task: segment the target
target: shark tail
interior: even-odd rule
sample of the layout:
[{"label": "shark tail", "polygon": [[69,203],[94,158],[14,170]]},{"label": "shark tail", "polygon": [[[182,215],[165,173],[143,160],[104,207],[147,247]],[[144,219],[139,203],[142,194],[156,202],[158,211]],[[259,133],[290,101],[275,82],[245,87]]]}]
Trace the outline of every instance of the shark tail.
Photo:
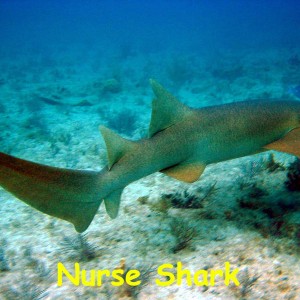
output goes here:
[{"label": "shark tail", "polygon": [[101,172],[73,170],[52,167],[35,163],[20,159],[14,157],[0,152],[0,185],[15,196],[26,203],[42,212],[58,218],[63,219],[72,223],[77,231],[81,232],[85,231],[93,219],[102,201],[99,195],[99,180],[101,176]]}]

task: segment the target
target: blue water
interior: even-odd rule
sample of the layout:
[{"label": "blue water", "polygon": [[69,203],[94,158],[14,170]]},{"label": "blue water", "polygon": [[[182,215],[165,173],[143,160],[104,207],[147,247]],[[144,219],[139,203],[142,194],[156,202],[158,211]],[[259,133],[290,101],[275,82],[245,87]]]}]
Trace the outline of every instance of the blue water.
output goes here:
[{"label": "blue water", "polygon": [[[17,127],[24,128],[19,122],[23,118],[30,123],[33,119],[44,134],[49,134],[49,127],[65,121],[65,113],[75,122],[89,115],[95,122],[112,124],[117,131],[131,135],[135,128],[146,128],[150,115],[151,92],[147,81],[154,76],[186,103],[196,107],[255,98],[299,98],[297,90],[289,88],[299,86],[300,82],[300,2],[289,0],[240,1],[236,0],[191,1],[66,1],[0,0],[0,7],[0,91],[2,110],[13,109]],[[113,115],[127,115],[126,110],[145,112],[134,126],[118,129],[118,120],[111,120]],[[124,123],[133,124],[134,115]],[[34,126],[30,125],[27,129],[32,130]],[[33,113],[40,117],[32,117]]]},{"label": "blue water", "polygon": [[290,90],[289,90],[291,94],[300,99],[300,85],[290,88]]},{"label": "blue water", "polygon": [[66,1],[0,0],[0,23],[1,51],[9,52],[43,51],[57,47],[85,47],[89,50],[99,46],[104,53],[116,50],[125,44],[145,53],[169,50],[195,52],[221,51],[228,49],[234,50],[242,48],[280,47],[284,46],[294,47],[299,45],[300,39],[299,25],[300,21],[300,1],[292,0],[252,0],[182,1],[98,1],[94,0],[86,1]]},{"label": "blue water", "polygon": [[[156,78],[186,104],[197,107],[250,99],[275,98],[299,99],[298,91],[290,88],[300,85],[300,1],[234,1],[155,1],[66,1],[0,0],[0,98],[0,112],[6,117],[1,120],[4,129],[1,133],[2,137],[8,136],[3,150],[14,151],[18,154],[27,151],[26,138],[23,144],[17,142],[25,136],[30,135],[30,143],[37,141],[44,147],[49,159],[54,159],[57,151],[62,151],[56,140],[67,132],[71,135],[65,142],[76,153],[83,137],[92,137],[101,149],[97,127],[104,124],[129,137],[139,138],[146,135],[151,112],[152,93],[149,84],[149,78]],[[74,134],[74,123],[83,133]],[[53,139],[52,148],[47,150],[49,138]],[[76,167],[76,161],[69,165]]]}]

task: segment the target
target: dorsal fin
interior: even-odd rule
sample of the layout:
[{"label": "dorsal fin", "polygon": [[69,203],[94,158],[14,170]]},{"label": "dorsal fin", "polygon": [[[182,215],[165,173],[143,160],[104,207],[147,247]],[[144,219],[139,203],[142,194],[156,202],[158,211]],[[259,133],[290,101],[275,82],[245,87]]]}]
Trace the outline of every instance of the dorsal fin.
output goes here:
[{"label": "dorsal fin", "polygon": [[136,143],[132,141],[130,141],[120,136],[113,131],[108,128],[104,126],[100,126],[100,130],[105,142],[107,150],[108,163],[109,171],[115,163],[123,156],[128,152],[132,150]]},{"label": "dorsal fin", "polygon": [[156,133],[165,129],[183,120],[184,118],[193,113],[193,110],[179,101],[170,93],[162,87],[159,83],[152,79],[150,79],[150,83],[152,87],[154,93],[156,97],[152,103],[152,112],[150,125],[149,130],[149,137],[151,137],[156,134]]}]

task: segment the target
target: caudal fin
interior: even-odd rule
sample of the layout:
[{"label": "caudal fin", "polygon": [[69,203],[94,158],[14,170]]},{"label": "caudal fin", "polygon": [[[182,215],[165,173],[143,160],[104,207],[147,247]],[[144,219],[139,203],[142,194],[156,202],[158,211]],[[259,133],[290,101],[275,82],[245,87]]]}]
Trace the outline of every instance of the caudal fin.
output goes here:
[{"label": "caudal fin", "polygon": [[20,159],[14,157],[0,152],[0,185],[10,192],[18,198],[31,206],[45,213],[73,223],[78,232],[82,232],[87,229],[98,209],[102,201],[99,194],[99,172],[72,170],[52,167],[35,163]]}]

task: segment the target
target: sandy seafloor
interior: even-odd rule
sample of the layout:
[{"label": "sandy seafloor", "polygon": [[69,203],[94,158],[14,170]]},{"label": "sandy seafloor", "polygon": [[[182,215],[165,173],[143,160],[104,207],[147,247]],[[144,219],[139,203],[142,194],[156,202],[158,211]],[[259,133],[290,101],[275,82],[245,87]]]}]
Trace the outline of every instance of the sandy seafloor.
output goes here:
[{"label": "sandy seafloor", "polygon": [[[190,186],[158,173],[153,174],[130,185],[123,192],[120,212],[117,219],[110,220],[102,205],[86,233],[85,240],[95,248],[92,260],[85,259],[80,251],[66,246],[66,240],[79,238],[72,225],[43,214],[23,204],[0,187],[0,267],[0,299],[39,299],[38,293],[43,291],[46,299],[300,299],[300,192],[291,192],[286,189],[287,168],[296,157],[277,153],[265,153],[208,166],[200,180]],[[274,98],[297,99],[289,90],[300,83],[300,49],[284,49],[219,53],[205,56],[162,53],[141,54],[124,50],[111,56],[109,62],[102,60],[100,52],[83,49],[70,58],[67,52],[57,50],[53,55],[2,56],[0,60],[0,150],[15,156],[59,167],[99,170],[105,165],[106,155],[105,146],[97,128],[102,123],[128,138],[139,139],[146,135],[150,118],[152,93],[148,79],[154,77],[186,104],[197,107],[250,99]],[[139,270],[156,269],[160,264],[182,262],[183,266],[194,272],[199,269],[209,270],[223,268],[226,261],[230,262],[232,268],[239,268],[240,286],[225,286],[223,281],[217,279],[214,287],[187,286],[185,280],[181,286],[158,287],[155,283],[155,270],[144,285],[134,288],[112,288],[108,281],[101,287],[75,287],[65,279],[63,287],[56,287],[56,265],[60,260],[72,271],[74,262],[79,261],[84,269],[113,269],[119,266],[124,257],[126,268]],[[182,247],[177,243],[180,231],[193,232],[192,240]],[[190,197],[199,208],[177,207],[176,203],[185,203]]]}]

